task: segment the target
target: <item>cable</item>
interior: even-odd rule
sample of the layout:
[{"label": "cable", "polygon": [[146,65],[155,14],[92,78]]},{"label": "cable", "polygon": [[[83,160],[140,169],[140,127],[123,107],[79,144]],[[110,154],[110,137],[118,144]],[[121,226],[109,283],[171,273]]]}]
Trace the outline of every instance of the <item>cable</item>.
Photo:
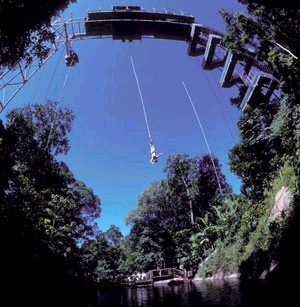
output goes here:
[{"label": "cable", "polygon": [[218,184],[220,192],[221,196],[222,194],[222,190],[220,182],[218,176],[216,168],[212,155],[208,142],[206,137],[200,120],[190,95],[184,82],[183,80],[182,83],[185,89],[187,95],[191,104],[198,122],[200,128],[203,136],[209,153],[212,163],[216,177]]},{"label": "cable", "polygon": [[60,54],[54,70],[51,77],[50,82],[49,81],[48,85],[44,98],[45,101],[46,99],[46,98],[48,95],[49,89],[50,91],[50,87],[52,84],[52,82],[57,70],[58,66],[61,61],[62,56],[63,52],[63,49]]},{"label": "cable", "polygon": [[275,43],[276,45],[287,52],[294,58],[298,60],[298,57],[291,52],[291,51],[284,47],[280,44],[276,42]]},{"label": "cable", "polygon": [[69,67],[66,75],[64,80],[63,87],[61,91],[61,93],[58,100],[58,104],[56,106],[54,119],[53,119],[50,130],[48,137],[46,148],[50,147],[49,146],[50,138],[51,137],[54,126],[55,120],[56,122],[57,112],[58,106],[61,100],[62,94],[63,89],[64,89],[69,75],[70,67]]},{"label": "cable", "polygon": [[[207,81],[214,95],[222,114],[226,124],[228,128],[231,135],[232,140],[234,140],[233,132],[232,131],[231,126],[228,121],[225,113],[222,106],[223,106],[217,95],[213,85],[218,84],[218,81],[214,79],[214,83],[213,83],[209,80],[208,75],[204,70],[203,73],[203,74]],[[230,113],[227,107],[227,103],[225,101],[224,105],[228,115],[231,122],[232,126],[234,126],[234,123]],[[211,77],[214,78],[213,74],[212,73]],[[226,100],[224,99],[223,99],[224,101]]]},{"label": "cable", "polygon": [[130,56],[132,66],[136,81],[140,97],[143,109],[144,116],[149,137],[150,141],[151,143],[152,141],[152,139],[149,126],[147,117],[145,108],[143,98],[140,87],[137,75],[135,69],[132,57]]},{"label": "cable", "polygon": [[206,80],[212,92],[215,97],[215,101],[216,101],[221,112],[223,116],[225,122],[228,128],[230,134],[233,141],[235,140],[233,135],[234,135],[233,131],[232,130],[231,125],[235,127],[234,122],[230,113],[227,106],[228,105],[226,101],[225,103],[225,98],[223,97],[224,104],[229,118],[231,122],[231,124],[230,126],[228,119],[227,121],[227,116],[226,116],[222,106],[224,106],[223,105],[219,99],[217,94],[215,90],[213,85],[218,84],[218,81],[214,78],[214,74],[211,75],[211,77],[215,80],[213,80],[214,82],[213,83],[209,80],[208,75],[205,71],[206,70],[202,70],[202,74]]},{"label": "cable", "polygon": [[37,91],[39,87],[40,82],[42,78],[42,75],[44,71],[45,67],[45,66],[44,64],[39,75],[38,81],[36,85],[34,93],[33,92],[32,102],[34,102],[37,92]]}]

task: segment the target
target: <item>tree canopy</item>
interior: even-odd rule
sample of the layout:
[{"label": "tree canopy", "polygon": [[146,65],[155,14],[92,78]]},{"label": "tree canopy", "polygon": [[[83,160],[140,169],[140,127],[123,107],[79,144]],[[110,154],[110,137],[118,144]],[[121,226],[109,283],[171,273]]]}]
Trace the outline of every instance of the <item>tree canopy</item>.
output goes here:
[{"label": "tree canopy", "polygon": [[[0,120],[0,237],[2,249],[0,256],[1,278],[5,288],[14,289],[16,281],[23,286],[24,296],[32,288],[43,297],[50,291],[58,294],[67,291],[67,285],[77,284],[79,289],[84,284],[118,281],[126,275],[159,267],[173,266],[197,270],[204,277],[222,273],[240,272],[243,277],[260,277],[262,272],[271,273],[270,268],[275,264],[282,270],[299,272],[297,245],[300,221],[299,210],[300,139],[299,74],[299,9],[269,7],[267,1],[252,1],[240,0],[247,6],[248,14],[221,12],[227,24],[227,32],[224,37],[224,42],[228,48],[241,52],[251,45],[256,51],[255,58],[271,66],[280,83],[281,96],[269,102],[256,101],[255,107],[247,106],[238,123],[240,141],[229,151],[230,169],[242,179],[241,193],[235,196],[223,173],[218,158],[207,155],[200,157],[190,157],[185,154],[169,156],[165,168],[166,178],[153,183],[143,191],[138,199],[136,208],[127,213],[126,222],[132,228],[125,238],[118,227],[113,225],[105,232],[99,230],[95,221],[101,215],[101,201],[93,190],[77,179],[69,168],[59,157],[67,154],[70,147],[68,136],[71,131],[74,118],[73,111],[59,107],[58,102],[48,101],[44,104],[34,104],[11,110],[5,123]],[[0,67],[12,67],[22,58],[29,62],[36,54],[41,60],[48,54],[44,42],[53,40],[49,21],[73,1],[57,1],[50,5],[46,3],[33,4],[25,1],[2,1],[0,13]],[[282,187],[289,188],[292,196],[289,210],[278,221],[271,216],[274,201]],[[17,18],[21,25],[15,30],[12,26]]]},{"label": "tree canopy", "polygon": [[[1,140],[0,147],[1,158],[0,173],[0,237],[3,248],[0,257],[2,279],[17,280],[22,284],[24,283],[32,286],[31,282],[42,280],[48,287],[56,279],[76,278],[69,272],[80,273],[79,265],[75,265],[80,243],[93,235],[96,226],[93,221],[100,216],[101,208],[100,199],[84,183],[77,180],[64,162],[60,161],[55,158],[58,154],[66,154],[69,148],[68,134],[71,129],[74,116],[73,112],[59,107],[57,102],[49,101],[42,105],[37,104],[11,110],[7,115],[7,120],[5,125],[1,122],[0,136]],[[8,287],[13,285],[7,282]]]},{"label": "tree canopy", "polygon": [[[155,182],[140,195],[136,209],[129,212],[126,218],[126,222],[132,226],[130,233],[127,239],[127,261],[126,266],[132,270],[136,271],[147,270],[159,267],[185,265],[190,268],[198,262],[203,255],[199,254],[193,260],[192,253],[192,246],[189,240],[192,234],[198,231],[202,226],[200,221],[209,211],[213,217],[215,212],[214,206],[222,206],[225,195],[231,192],[231,188],[222,173],[218,159],[213,158],[218,172],[216,174],[210,156],[206,155],[201,158],[197,157],[191,158],[187,155],[168,156],[165,172],[167,173],[167,179]],[[222,195],[219,188],[218,180],[221,186]]]},{"label": "tree canopy", "polygon": [[300,67],[299,60],[299,56],[300,44],[298,38],[300,31],[300,22],[299,24],[300,11],[298,8],[282,7],[266,7],[252,2],[257,1],[239,1],[247,5],[248,14],[238,12],[233,14],[224,10],[219,11],[227,24],[224,40],[225,46],[233,50],[244,52],[246,48],[251,47],[256,53],[255,57],[262,62],[268,64],[274,71],[275,76],[281,81],[281,88],[284,93],[289,95],[290,100],[299,100],[299,83],[300,85],[299,72]]},{"label": "tree canopy", "polygon": [[22,0],[2,0],[0,8],[0,43],[1,47],[0,52],[0,67],[6,67],[10,68],[15,67],[18,62],[23,59],[29,64],[36,55],[41,60],[47,58],[49,50],[47,43],[53,43],[55,38],[53,33],[51,30],[51,24],[53,17],[56,17],[67,8],[70,3],[75,3],[76,0],[36,1],[38,2]]}]

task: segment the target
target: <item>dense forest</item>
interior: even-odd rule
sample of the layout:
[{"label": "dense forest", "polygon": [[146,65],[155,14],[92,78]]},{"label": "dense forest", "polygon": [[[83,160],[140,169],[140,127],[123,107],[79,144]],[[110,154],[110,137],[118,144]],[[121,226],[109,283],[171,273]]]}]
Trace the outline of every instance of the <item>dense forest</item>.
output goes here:
[{"label": "dense forest", "polygon": [[[1,278],[4,292],[13,300],[21,299],[12,295],[17,283],[24,291],[21,296],[23,301],[34,292],[36,298],[52,293],[66,296],[71,293],[77,304],[76,289],[119,282],[126,276],[135,272],[142,272],[159,267],[176,267],[194,271],[196,277],[223,277],[235,273],[242,279],[273,279],[298,275],[300,271],[297,243],[300,225],[299,196],[300,168],[300,155],[299,58],[300,10],[295,8],[272,8],[265,2],[240,0],[247,7],[248,15],[220,10],[227,28],[223,41],[227,48],[242,53],[247,45],[256,51],[254,58],[269,65],[280,82],[278,91],[281,95],[267,102],[256,101],[255,107],[247,106],[238,123],[240,140],[229,152],[231,171],[241,178],[242,186],[239,194],[235,195],[222,172],[218,158],[207,155],[200,157],[190,157],[185,154],[169,156],[164,170],[167,178],[152,183],[139,197],[136,208],[128,213],[125,219],[132,231],[124,237],[119,228],[112,224],[107,232],[100,231],[95,222],[101,215],[101,196],[95,195],[91,189],[76,179],[66,164],[58,160],[58,155],[68,155],[69,144],[68,135],[71,131],[74,118],[72,110],[62,108],[56,101],[48,101],[13,109],[7,114],[5,123],[0,121],[0,235],[1,245],[0,262]],[[21,59],[29,62],[35,54],[42,60],[48,53],[42,42],[53,40],[50,24],[51,18],[57,15],[73,1],[40,1],[38,5],[34,3],[35,11],[27,0],[1,1],[0,18],[0,71],[7,67],[14,67]],[[21,26],[16,29],[8,26],[12,16],[28,16],[19,20]],[[276,206],[278,198],[284,199],[284,207]]]}]

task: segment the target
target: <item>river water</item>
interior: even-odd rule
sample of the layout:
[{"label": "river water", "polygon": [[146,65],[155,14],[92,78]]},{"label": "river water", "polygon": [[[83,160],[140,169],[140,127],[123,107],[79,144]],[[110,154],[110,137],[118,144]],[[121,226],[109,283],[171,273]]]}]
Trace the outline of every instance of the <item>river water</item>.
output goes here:
[{"label": "river water", "polygon": [[220,306],[224,307],[239,306],[255,307],[260,306],[268,307],[283,306],[281,307],[300,306],[300,299],[296,298],[295,291],[288,291],[292,289],[287,286],[286,280],[275,287],[261,282],[252,282],[242,283],[238,280],[216,280],[214,281],[190,281],[181,285],[173,286],[164,285],[154,286],[150,286],[141,288],[133,287],[129,288],[99,289],[93,301],[87,299],[85,307],[116,307],[120,306],[124,307],[153,306],[153,307],[160,306],[172,307],[179,306],[200,307]]}]

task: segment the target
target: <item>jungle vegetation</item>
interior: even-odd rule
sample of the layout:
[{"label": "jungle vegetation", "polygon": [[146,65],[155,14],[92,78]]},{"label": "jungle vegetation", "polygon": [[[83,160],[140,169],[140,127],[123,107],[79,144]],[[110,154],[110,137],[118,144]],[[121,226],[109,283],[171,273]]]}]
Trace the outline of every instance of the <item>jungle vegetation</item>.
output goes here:
[{"label": "jungle vegetation", "polygon": [[[141,193],[136,208],[128,213],[125,220],[131,227],[130,233],[124,237],[118,227],[113,224],[107,232],[100,231],[95,221],[101,217],[101,198],[82,182],[78,181],[67,165],[59,160],[57,156],[68,154],[69,145],[68,134],[71,130],[74,117],[72,110],[61,108],[57,101],[49,101],[13,109],[7,114],[6,122],[0,121],[0,228],[1,251],[0,255],[1,279],[7,290],[15,288],[16,282],[27,290],[36,288],[41,297],[51,291],[67,293],[86,286],[117,282],[129,274],[145,271],[158,267],[174,267],[191,269],[199,276],[204,277],[237,273],[243,278],[259,278],[264,271],[281,276],[299,273],[297,238],[300,226],[299,205],[300,161],[299,50],[300,10],[293,8],[273,8],[254,1],[240,0],[248,9],[248,14],[220,11],[227,25],[224,42],[228,48],[241,52],[250,44],[256,51],[255,58],[270,65],[279,81],[278,96],[268,102],[257,101],[255,107],[247,106],[238,123],[240,141],[229,151],[230,169],[243,181],[239,195],[234,194],[221,171],[221,166],[217,158],[206,155],[201,157],[190,157],[185,154],[169,156],[165,168],[166,179],[154,182]],[[50,32],[50,19],[74,1],[42,1],[38,10],[31,10],[27,1],[1,1],[0,20],[0,67],[14,67],[21,58],[28,61],[37,53],[42,59],[48,51],[43,48],[43,41],[53,39]],[[276,196],[283,186],[291,190],[291,202],[288,210],[279,218],[273,218],[271,214]],[[31,11],[31,18],[19,19],[21,26],[16,33],[11,30],[9,16],[23,15],[23,10]],[[216,166],[217,176],[212,166],[212,157]],[[273,273],[269,271],[272,265],[276,267]],[[30,295],[30,291],[24,291],[24,295]]]}]

